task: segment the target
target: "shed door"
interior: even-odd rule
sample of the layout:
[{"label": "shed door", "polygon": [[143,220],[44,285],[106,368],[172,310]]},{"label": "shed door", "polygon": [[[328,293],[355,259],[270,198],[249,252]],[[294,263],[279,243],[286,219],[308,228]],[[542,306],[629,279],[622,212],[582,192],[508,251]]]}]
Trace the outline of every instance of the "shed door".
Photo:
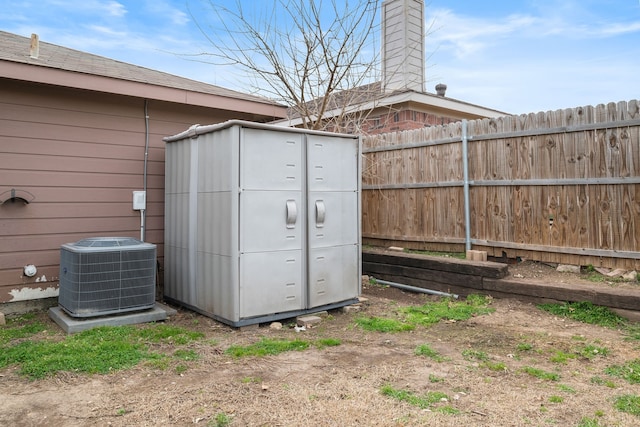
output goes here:
[{"label": "shed door", "polygon": [[288,132],[277,132],[243,128],[241,133],[240,150],[240,197],[239,224],[240,272],[240,318],[246,318],[302,309],[304,305],[303,290],[304,252],[303,247],[306,208],[304,204],[302,175],[304,171],[303,158],[302,135]]},{"label": "shed door", "polygon": [[308,304],[309,308],[338,302],[357,297],[359,289],[359,249],[358,162],[358,140],[345,138],[309,135],[307,149],[308,186],[309,190],[307,202],[308,221]]}]

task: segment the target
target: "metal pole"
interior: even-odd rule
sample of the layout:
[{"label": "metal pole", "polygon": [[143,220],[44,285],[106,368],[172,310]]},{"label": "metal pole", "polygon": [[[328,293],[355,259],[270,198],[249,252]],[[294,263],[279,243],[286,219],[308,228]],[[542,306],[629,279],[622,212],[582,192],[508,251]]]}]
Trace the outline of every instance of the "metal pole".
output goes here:
[{"label": "metal pole", "polygon": [[439,291],[432,290],[393,282],[372,278],[377,283],[415,292],[443,296],[447,297],[451,297],[457,300],[459,296],[456,294],[447,293]]}]

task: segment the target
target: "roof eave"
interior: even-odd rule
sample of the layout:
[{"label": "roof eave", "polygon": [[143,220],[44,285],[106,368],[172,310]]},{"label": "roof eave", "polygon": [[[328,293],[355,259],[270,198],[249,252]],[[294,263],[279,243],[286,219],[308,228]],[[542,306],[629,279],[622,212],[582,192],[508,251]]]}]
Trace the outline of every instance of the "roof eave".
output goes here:
[{"label": "roof eave", "polygon": [[223,96],[152,84],[119,79],[83,73],[4,60],[0,60],[0,77],[28,82],[45,84],[112,94],[137,97],[147,99],[205,107],[231,111],[241,111],[251,114],[274,118],[286,118],[286,107],[273,103],[267,102],[263,103]]}]

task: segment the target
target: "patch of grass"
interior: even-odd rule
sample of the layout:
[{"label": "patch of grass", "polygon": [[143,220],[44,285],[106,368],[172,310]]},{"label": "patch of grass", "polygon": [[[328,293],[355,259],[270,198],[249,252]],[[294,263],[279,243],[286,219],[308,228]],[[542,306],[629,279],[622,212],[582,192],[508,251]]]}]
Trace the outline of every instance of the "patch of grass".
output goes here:
[{"label": "patch of grass", "polygon": [[314,345],[318,348],[332,347],[341,345],[341,341],[339,339],[329,338],[325,338],[323,339],[319,339],[315,341]]},{"label": "patch of grass", "polygon": [[580,420],[580,421],[577,427],[603,427],[596,418],[584,417]]},{"label": "patch of grass", "polygon": [[191,361],[198,360],[200,356],[193,350],[187,349],[177,349],[173,354],[174,357],[181,360],[187,361]]},{"label": "patch of grass", "polygon": [[422,344],[415,348],[414,353],[416,355],[427,357],[437,362],[441,362],[447,359],[442,356],[436,351],[427,344]]},{"label": "patch of grass", "polygon": [[614,407],[620,411],[634,415],[640,417],[640,396],[636,395],[623,395],[616,398],[614,403]]},{"label": "patch of grass", "polygon": [[419,254],[423,255],[441,257],[461,259],[466,259],[466,253],[462,252],[448,252],[434,251],[418,250],[406,249],[405,247],[404,252],[407,253]]},{"label": "patch of grass", "polygon": [[107,373],[112,370],[125,369],[134,366],[142,360],[151,356],[145,347],[131,339],[135,334],[134,327],[99,327],[71,336],[60,342],[26,341],[12,347],[4,348],[0,355],[0,368],[12,364],[21,364],[20,372],[28,377],[36,379],[61,371],[72,371],[90,373]]},{"label": "patch of grass", "polygon": [[605,373],[611,376],[621,378],[625,380],[631,384],[640,384],[640,359],[635,359],[628,362],[623,365],[614,365],[606,368]]},{"label": "patch of grass", "polygon": [[433,374],[429,374],[429,382],[433,383],[437,383],[445,381],[444,380],[444,379]]},{"label": "patch of grass", "polygon": [[595,376],[590,379],[590,382],[593,384],[606,386],[610,388],[616,388],[616,386],[614,382],[610,380],[606,380],[601,377],[597,376]]},{"label": "patch of grass", "polygon": [[517,351],[522,352],[530,351],[533,349],[533,345],[529,343],[519,343],[516,348]]},{"label": "patch of grass", "polygon": [[459,410],[449,405],[439,407],[435,409],[435,411],[440,413],[452,415],[457,415],[461,413]]},{"label": "patch of grass", "polygon": [[604,347],[595,346],[595,345],[590,344],[582,347],[577,350],[577,354],[582,357],[586,359],[590,360],[596,357],[602,356],[603,357],[608,355],[608,349]]},{"label": "patch of grass", "polygon": [[389,385],[386,385],[381,388],[381,393],[396,400],[406,402],[414,406],[416,406],[422,409],[428,409],[437,403],[442,402],[448,402],[449,398],[445,393],[439,392],[428,392],[422,395],[417,395],[410,391],[397,389]]},{"label": "patch of grass", "polygon": [[560,379],[560,375],[556,373],[548,372],[537,368],[526,366],[521,369],[521,371],[526,373],[536,378],[548,381],[557,381]]},{"label": "patch of grass", "polygon": [[626,336],[624,340],[633,341],[640,341],[640,323],[634,323],[636,324],[631,324],[626,328],[624,332]]},{"label": "patch of grass", "polygon": [[505,363],[501,362],[497,362],[486,361],[483,365],[487,368],[492,371],[498,372],[502,372],[507,371],[507,367]]},{"label": "patch of grass", "polygon": [[554,403],[562,403],[564,400],[564,398],[560,396],[556,395],[553,395],[549,397],[549,402]]},{"label": "patch of grass", "polygon": [[[20,373],[34,379],[42,378],[63,371],[104,374],[115,370],[131,368],[143,360],[149,360],[151,365],[165,370],[169,363],[164,355],[148,351],[148,342],[159,342],[180,336],[188,338],[174,341],[183,342],[198,338],[203,335],[179,328],[153,324],[144,328],[132,326],[104,326],[91,329],[66,337],[61,341],[26,340],[14,345],[3,345],[0,354],[0,368],[13,364],[20,365]],[[11,336],[17,336],[14,332]]]},{"label": "patch of grass", "polygon": [[192,331],[182,328],[165,324],[154,324],[149,327],[139,329],[138,336],[141,340],[152,343],[157,343],[161,342],[166,343],[172,343],[178,345],[183,345],[203,338],[204,334],[200,332]]},{"label": "patch of grass", "polygon": [[184,364],[180,364],[175,367],[175,372],[179,374],[181,374],[187,371],[188,370],[188,366]]},{"label": "patch of grass", "polygon": [[232,345],[224,353],[237,358],[244,357],[255,356],[259,357],[269,355],[274,355],[290,351],[302,351],[307,349],[310,347],[310,343],[306,341],[296,339],[294,340],[277,340],[265,338],[262,338],[259,342],[245,346]]},{"label": "patch of grass", "polygon": [[411,306],[400,309],[400,313],[405,317],[406,322],[425,326],[429,326],[444,320],[451,320],[460,321],[467,320],[472,317],[478,315],[492,313],[495,309],[488,307],[491,298],[478,295],[469,295],[465,301],[457,301],[450,299],[443,299],[439,301],[427,303],[421,306]]},{"label": "patch of grass", "polygon": [[576,393],[576,391],[573,387],[563,384],[558,384],[557,388],[559,389],[557,390],[564,392],[574,394]]},{"label": "patch of grass", "polygon": [[469,361],[473,360],[482,361],[488,361],[489,357],[487,353],[486,352],[470,349],[466,349],[462,351],[462,355],[465,360]]},{"label": "patch of grass", "polygon": [[46,329],[46,327],[42,322],[34,321],[35,315],[27,313],[28,314],[8,319],[6,326],[0,328],[0,348],[10,343],[15,340],[26,338],[34,335]]},{"label": "patch of grass", "polygon": [[558,304],[542,304],[538,305],[539,308],[552,314],[563,317],[570,318],[585,323],[614,328],[624,326],[628,323],[625,319],[611,311],[609,308],[595,305],[590,302],[569,302]]},{"label": "patch of grass", "polygon": [[575,359],[577,357],[575,354],[571,353],[567,353],[563,351],[559,350],[554,352],[554,354],[550,357],[550,361],[554,363],[558,363],[565,364],[571,359]]},{"label": "patch of grass", "polygon": [[469,295],[465,301],[455,301],[451,299],[444,299],[419,306],[414,306],[402,307],[398,309],[401,319],[397,319],[380,317],[360,317],[356,319],[356,324],[365,330],[379,332],[400,332],[414,330],[416,325],[429,326],[438,322],[444,319],[456,321],[461,320],[466,320],[473,316],[493,312],[494,308],[489,308],[490,298],[488,297],[476,295]]},{"label": "patch of grass", "polygon": [[376,332],[389,332],[391,333],[409,331],[415,329],[414,325],[394,319],[378,317],[360,317],[356,319],[356,324],[364,330]]}]

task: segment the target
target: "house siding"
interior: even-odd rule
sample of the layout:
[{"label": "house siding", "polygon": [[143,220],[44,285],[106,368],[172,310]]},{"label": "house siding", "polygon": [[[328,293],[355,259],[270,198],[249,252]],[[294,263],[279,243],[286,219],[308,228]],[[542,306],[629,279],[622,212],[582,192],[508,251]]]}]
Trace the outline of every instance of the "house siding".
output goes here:
[{"label": "house siding", "polygon": [[[34,200],[29,204],[7,202],[0,206],[0,303],[57,295],[60,245],[93,236],[127,236],[140,238],[140,212],[132,210],[132,191],[143,189],[145,130],[145,99],[23,82],[0,78],[0,194],[15,188],[33,194]],[[163,261],[164,205],[164,137],[178,133],[194,123],[208,124],[221,122],[232,118],[249,120],[253,117],[236,112],[151,100],[148,104],[149,128],[146,234],[146,241],[157,245],[159,261]],[[32,279],[23,275],[23,266],[33,263],[39,271]]]}]

